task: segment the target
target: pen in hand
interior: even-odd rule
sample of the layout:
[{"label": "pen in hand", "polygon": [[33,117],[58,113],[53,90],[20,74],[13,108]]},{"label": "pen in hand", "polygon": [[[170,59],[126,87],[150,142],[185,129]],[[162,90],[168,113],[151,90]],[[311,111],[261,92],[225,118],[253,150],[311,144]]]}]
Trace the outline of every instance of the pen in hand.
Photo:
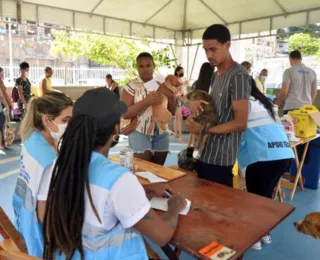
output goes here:
[{"label": "pen in hand", "polygon": [[167,196],[168,198],[172,198],[172,194],[167,190],[165,188],[164,192]]}]

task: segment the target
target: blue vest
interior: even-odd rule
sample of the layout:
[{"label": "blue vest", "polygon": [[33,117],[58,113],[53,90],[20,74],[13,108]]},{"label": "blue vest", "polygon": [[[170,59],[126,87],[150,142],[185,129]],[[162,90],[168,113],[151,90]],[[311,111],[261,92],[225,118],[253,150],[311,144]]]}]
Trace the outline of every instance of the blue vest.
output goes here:
[{"label": "blue vest", "polygon": [[271,161],[295,158],[289,140],[277,114],[277,110],[275,107],[276,121],[271,117],[265,107],[258,101],[254,101],[250,100],[250,112],[246,131],[243,133],[240,148],[238,152],[238,160],[241,170],[252,164],[258,162]]},{"label": "blue vest", "polygon": [[20,165],[20,173],[17,182],[15,191],[13,195],[13,206],[15,217],[15,226],[25,241],[27,246],[28,252],[31,256],[41,258],[43,251],[43,245],[42,224],[38,221],[36,209],[37,205],[37,197],[43,173],[48,166],[51,165],[56,157],[56,153],[40,132],[35,131],[26,139],[22,147]]},{"label": "blue vest", "polygon": [[[91,157],[91,161],[89,167],[89,178],[90,188],[94,203],[102,223],[99,222],[91,207],[87,193],[85,197],[86,203],[84,224],[82,232],[82,237],[85,259],[88,260],[94,259],[105,260],[115,259],[114,260],[122,259],[139,260],[147,260],[148,258],[142,235],[132,228],[124,229],[117,219],[115,225],[110,231],[106,230],[103,223],[104,210],[106,205],[109,192],[118,179],[125,174],[131,174],[128,169],[111,162],[101,154],[93,152]],[[77,250],[73,255],[72,259],[76,260],[80,259],[80,254]],[[66,256],[57,254],[55,259],[64,260]]]}]

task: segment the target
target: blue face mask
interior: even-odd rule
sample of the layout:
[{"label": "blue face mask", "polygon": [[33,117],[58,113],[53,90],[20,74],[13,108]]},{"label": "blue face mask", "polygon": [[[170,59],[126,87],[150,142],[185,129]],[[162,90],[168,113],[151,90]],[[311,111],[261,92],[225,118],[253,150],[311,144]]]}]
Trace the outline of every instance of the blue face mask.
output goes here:
[{"label": "blue face mask", "polygon": [[267,76],[261,76],[261,81],[266,81],[267,80]]}]

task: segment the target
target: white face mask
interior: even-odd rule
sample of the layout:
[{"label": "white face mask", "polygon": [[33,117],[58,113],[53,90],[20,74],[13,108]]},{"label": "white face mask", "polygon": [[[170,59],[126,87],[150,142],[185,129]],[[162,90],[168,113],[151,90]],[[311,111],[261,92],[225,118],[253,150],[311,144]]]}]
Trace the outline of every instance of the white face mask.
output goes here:
[{"label": "white face mask", "polygon": [[56,124],[52,119],[51,122],[55,124],[58,128],[58,132],[54,132],[48,128],[53,139],[57,144],[64,133],[67,127],[67,123],[65,124]]},{"label": "white face mask", "polygon": [[265,82],[267,80],[267,76],[263,76],[262,74],[261,78],[262,79],[260,80]]}]

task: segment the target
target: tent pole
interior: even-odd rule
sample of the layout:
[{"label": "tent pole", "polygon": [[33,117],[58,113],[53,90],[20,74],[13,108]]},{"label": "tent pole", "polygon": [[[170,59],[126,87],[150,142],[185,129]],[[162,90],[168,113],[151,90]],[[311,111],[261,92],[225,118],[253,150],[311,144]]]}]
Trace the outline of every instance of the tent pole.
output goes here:
[{"label": "tent pole", "polygon": [[196,50],[196,52],[194,58],[192,67],[191,72],[189,77],[189,81],[190,81],[192,76],[196,60],[197,57],[200,44],[198,44]]},{"label": "tent pole", "polygon": [[3,0],[0,0],[0,14],[1,18],[0,21],[4,21],[3,14]]},{"label": "tent pole", "polygon": [[147,23],[153,18],[157,15],[169,5],[173,0],[171,0],[164,5],[151,16],[143,23]]},{"label": "tent pole", "polygon": [[175,52],[171,43],[170,46],[172,53],[174,57],[176,66],[178,66],[177,59]]},{"label": "tent pole", "polygon": [[217,17],[226,25],[229,23],[223,18],[213,9],[204,1],[202,0],[198,0],[209,10]]},{"label": "tent pole", "polygon": [[187,46],[187,78],[189,78],[189,71],[190,63],[189,65],[190,61],[190,44],[191,46],[190,41],[190,31],[188,31]]},{"label": "tent pole", "polygon": [[12,27],[11,18],[8,18],[9,26],[9,60],[10,64],[9,71],[10,79],[13,79],[14,78],[13,65],[13,59],[12,42]]},{"label": "tent pole", "polygon": [[104,0],[100,0],[94,7],[90,13],[91,13],[91,17],[93,14],[96,10],[102,3]]}]

